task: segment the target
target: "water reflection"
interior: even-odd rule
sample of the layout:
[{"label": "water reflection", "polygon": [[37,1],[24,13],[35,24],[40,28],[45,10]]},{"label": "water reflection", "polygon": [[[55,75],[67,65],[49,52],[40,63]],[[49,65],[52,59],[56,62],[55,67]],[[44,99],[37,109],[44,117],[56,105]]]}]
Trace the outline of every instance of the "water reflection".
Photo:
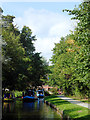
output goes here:
[{"label": "water reflection", "polygon": [[22,101],[18,101],[11,103],[3,103],[3,119],[1,120],[50,120],[48,119],[55,120],[60,120],[60,117],[55,110],[52,109],[44,103],[44,99],[39,99],[35,102],[33,102],[27,103]]},{"label": "water reflection", "polygon": [[23,103],[23,111],[28,112],[29,111],[33,111],[35,106],[35,103],[33,102],[29,102],[31,103]]},{"label": "water reflection", "polygon": [[13,112],[14,108],[14,103],[11,104],[11,103],[4,102],[3,105],[3,111],[6,112]]}]

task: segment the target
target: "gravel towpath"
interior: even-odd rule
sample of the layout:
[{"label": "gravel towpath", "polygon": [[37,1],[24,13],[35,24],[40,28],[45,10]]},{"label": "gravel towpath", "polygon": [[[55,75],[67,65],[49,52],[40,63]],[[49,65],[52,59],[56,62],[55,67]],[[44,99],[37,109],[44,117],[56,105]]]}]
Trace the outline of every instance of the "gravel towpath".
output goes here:
[{"label": "gravel towpath", "polygon": [[66,97],[62,95],[59,95],[61,96],[57,96],[64,100],[66,100],[73,104],[75,104],[79,105],[83,107],[85,107],[89,109],[90,109],[90,104],[89,103],[85,103],[78,100],[75,100],[71,98]]}]

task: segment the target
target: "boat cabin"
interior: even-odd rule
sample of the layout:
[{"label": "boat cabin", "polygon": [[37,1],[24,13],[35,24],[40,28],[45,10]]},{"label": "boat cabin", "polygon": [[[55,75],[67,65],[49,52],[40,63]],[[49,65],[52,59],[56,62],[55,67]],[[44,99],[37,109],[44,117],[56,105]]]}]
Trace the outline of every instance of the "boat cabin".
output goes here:
[{"label": "boat cabin", "polygon": [[44,97],[44,91],[42,90],[38,90],[36,91],[37,93],[37,97]]},{"label": "boat cabin", "polygon": [[24,96],[34,96],[34,90],[30,89],[31,90],[26,90]]}]

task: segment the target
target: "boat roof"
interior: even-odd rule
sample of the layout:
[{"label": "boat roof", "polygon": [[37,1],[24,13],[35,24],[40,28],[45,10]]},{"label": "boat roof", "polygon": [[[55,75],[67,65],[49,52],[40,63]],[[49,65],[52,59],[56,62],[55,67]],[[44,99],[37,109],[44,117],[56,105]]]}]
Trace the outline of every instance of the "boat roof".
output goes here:
[{"label": "boat roof", "polygon": [[36,90],[39,91],[44,91],[42,90]]}]

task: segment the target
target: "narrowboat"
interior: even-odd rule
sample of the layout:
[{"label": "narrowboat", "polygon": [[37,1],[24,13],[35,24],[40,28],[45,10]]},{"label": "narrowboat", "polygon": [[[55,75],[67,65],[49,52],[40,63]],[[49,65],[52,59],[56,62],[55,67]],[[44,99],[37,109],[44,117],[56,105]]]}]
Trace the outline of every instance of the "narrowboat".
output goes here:
[{"label": "narrowboat", "polygon": [[38,98],[43,98],[44,96],[44,90],[37,90],[36,93]]},{"label": "narrowboat", "polygon": [[2,101],[5,102],[14,102],[15,100],[15,94],[13,92],[7,91],[9,92],[4,92]]},{"label": "narrowboat", "polygon": [[23,96],[22,99],[23,97],[23,102],[34,102],[36,100],[35,95],[35,93],[33,89],[28,89],[30,90],[26,90],[24,94],[23,92]]}]

